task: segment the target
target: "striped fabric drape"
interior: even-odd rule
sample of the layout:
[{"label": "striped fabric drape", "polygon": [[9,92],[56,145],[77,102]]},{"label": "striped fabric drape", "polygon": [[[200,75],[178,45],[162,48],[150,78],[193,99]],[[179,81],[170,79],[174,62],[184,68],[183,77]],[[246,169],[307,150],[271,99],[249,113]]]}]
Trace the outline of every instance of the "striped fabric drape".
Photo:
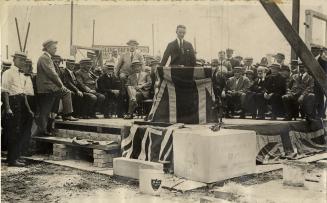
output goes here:
[{"label": "striped fabric drape", "polygon": [[157,70],[158,77],[160,80],[159,90],[154,97],[154,102],[149,115],[149,121],[157,122],[176,123],[199,124],[207,123],[216,121],[216,116],[214,108],[213,110],[215,97],[212,88],[212,83],[211,79],[212,73],[212,68],[196,67],[159,67]]}]

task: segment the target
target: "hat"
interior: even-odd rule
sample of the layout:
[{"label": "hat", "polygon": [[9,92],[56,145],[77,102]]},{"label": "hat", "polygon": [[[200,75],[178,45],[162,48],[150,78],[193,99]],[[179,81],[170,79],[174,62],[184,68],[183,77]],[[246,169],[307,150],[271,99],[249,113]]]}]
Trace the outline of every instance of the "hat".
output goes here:
[{"label": "hat", "polygon": [[3,60],[2,62],[2,66],[11,66],[12,65],[11,61],[7,60]]},{"label": "hat", "polygon": [[258,72],[260,70],[261,72],[261,70],[265,72],[267,71],[267,70],[266,66],[259,65],[257,69]]},{"label": "hat", "polygon": [[84,58],[80,60],[79,64],[90,63],[91,64],[92,63],[90,58]]},{"label": "hat", "polygon": [[218,54],[225,54],[225,51],[221,50],[223,51],[219,51]]},{"label": "hat", "polygon": [[292,67],[293,66],[297,66],[299,63],[299,61],[298,60],[294,60],[294,58],[291,62]]},{"label": "hat", "polygon": [[116,64],[112,61],[106,61],[105,66],[112,67],[116,66],[114,65]]},{"label": "hat", "polygon": [[246,69],[245,74],[254,74],[254,71],[252,70],[247,70]]},{"label": "hat", "polygon": [[26,60],[27,56],[24,52],[16,51],[14,55],[11,56],[14,57],[18,57],[25,58]]},{"label": "hat", "polygon": [[133,59],[132,64],[133,65],[142,65],[141,61],[137,59]]},{"label": "hat", "polygon": [[277,53],[274,57],[276,58],[285,59],[285,55],[281,53]]},{"label": "hat", "polygon": [[234,70],[242,70],[243,68],[239,66],[237,66],[232,69]]},{"label": "hat", "polygon": [[140,44],[135,40],[129,40],[127,43],[127,45],[131,46],[135,45],[133,46],[137,46]]},{"label": "hat", "polygon": [[75,63],[75,58],[73,56],[69,56],[66,60],[66,62],[71,63]]},{"label": "hat", "polygon": [[26,63],[28,63],[32,64],[32,60],[27,58],[26,61]]},{"label": "hat", "polygon": [[234,50],[230,48],[228,48],[227,47],[226,52],[233,52]]},{"label": "hat", "polygon": [[48,39],[50,40],[45,40],[47,41],[43,42],[42,47],[43,45],[43,51],[48,47],[52,45],[53,44],[57,44],[58,42],[51,39]]},{"label": "hat", "polygon": [[286,71],[290,72],[290,70],[289,66],[285,65],[282,65],[280,71]]},{"label": "hat", "polygon": [[243,57],[239,56],[235,56],[234,59],[241,60],[239,61],[243,60]]},{"label": "hat", "polygon": [[212,59],[211,62],[211,64],[218,64],[219,63],[218,59]]},{"label": "hat", "polygon": [[271,69],[276,69],[280,70],[281,68],[282,67],[278,64],[274,63],[275,64],[272,64],[268,67]]},{"label": "hat", "polygon": [[251,57],[246,57],[245,56],[244,61],[251,61],[249,60],[253,61],[253,58]]},{"label": "hat", "polygon": [[153,65],[157,65],[161,63],[157,60],[151,60],[149,65],[152,66]]},{"label": "hat", "polygon": [[96,56],[97,55],[93,52],[87,51],[87,58],[91,58],[90,59]]}]

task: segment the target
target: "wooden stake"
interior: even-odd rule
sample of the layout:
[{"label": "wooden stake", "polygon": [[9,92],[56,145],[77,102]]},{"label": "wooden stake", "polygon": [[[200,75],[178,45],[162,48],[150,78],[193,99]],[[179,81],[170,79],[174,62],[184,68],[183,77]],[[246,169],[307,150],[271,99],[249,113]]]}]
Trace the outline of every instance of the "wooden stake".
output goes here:
[{"label": "wooden stake", "polygon": [[29,33],[30,25],[30,21],[28,24],[27,33],[26,33],[24,45],[23,51],[24,53],[26,49],[26,45]]},{"label": "wooden stake", "polygon": [[17,32],[19,43],[20,51],[23,51],[22,48],[20,34],[18,25],[17,18],[15,18],[15,20]]}]

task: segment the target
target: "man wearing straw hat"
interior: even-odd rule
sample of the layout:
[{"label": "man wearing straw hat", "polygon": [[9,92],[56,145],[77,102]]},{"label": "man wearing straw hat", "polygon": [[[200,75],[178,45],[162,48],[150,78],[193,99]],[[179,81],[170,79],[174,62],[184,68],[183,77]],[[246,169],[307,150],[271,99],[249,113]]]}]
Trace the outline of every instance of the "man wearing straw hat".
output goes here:
[{"label": "man wearing straw hat", "polygon": [[51,133],[47,131],[47,126],[49,114],[53,109],[57,98],[64,94],[70,93],[70,91],[64,86],[55,69],[53,61],[51,57],[54,56],[57,50],[57,43],[59,42],[50,39],[46,41],[42,44],[44,53],[39,57],[37,64],[37,68],[36,83],[38,96],[39,108],[38,116],[36,120],[37,122],[38,128],[33,134],[34,136],[41,135],[51,135]]},{"label": "man wearing straw hat", "polygon": [[25,103],[26,99],[25,92],[26,92],[25,87],[26,76],[24,74],[26,63],[26,54],[22,52],[16,52],[13,57],[14,65],[8,70],[3,73],[2,80],[2,91],[4,106],[4,112],[5,126],[6,132],[8,136],[8,153],[7,158],[8,166],[12,166],[21,167],[25,165],[25,164],[19,161],[22,149],[23,144],[25,139],[26,133],[24,133],[24,126],[27,119],[27,114],[30,110],[28,105]]}]

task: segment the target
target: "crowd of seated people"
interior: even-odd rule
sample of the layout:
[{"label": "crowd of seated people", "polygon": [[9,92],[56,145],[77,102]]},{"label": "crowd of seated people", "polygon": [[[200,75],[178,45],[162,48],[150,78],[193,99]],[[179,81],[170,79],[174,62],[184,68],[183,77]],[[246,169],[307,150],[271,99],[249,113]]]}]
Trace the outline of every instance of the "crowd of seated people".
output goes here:
[{"label": "crowd of seated people", "polygon": [[[314,79],[308,69],[301,61],[295,60],[289,65],[285,64],[285,56],[281,53],[274,54],[274,60],[269,64],[267,58],[262,58],[261,63],[253,64],[253,58],[232,57],[233,50],[229,49],[225,51],[228,57],[226,57],[224,51],[219,51],[219,59],[213,59],[210,67],[214,69],[212,78],[215,95],[222,101],[224,110],[224,116],[227,118],[233,118],[238,114],[240,119],[249,116],[253,119],[266,119],[268,116],[272,121],[278,118],[282,118],[287,121],[299,118],[307,119],[324,118],[326,109],[324,103],[324,97],[322,89]],[[327,50],[323,48],[315,55],[326,74],[327,68],[326,64],[327,58]]]}]

